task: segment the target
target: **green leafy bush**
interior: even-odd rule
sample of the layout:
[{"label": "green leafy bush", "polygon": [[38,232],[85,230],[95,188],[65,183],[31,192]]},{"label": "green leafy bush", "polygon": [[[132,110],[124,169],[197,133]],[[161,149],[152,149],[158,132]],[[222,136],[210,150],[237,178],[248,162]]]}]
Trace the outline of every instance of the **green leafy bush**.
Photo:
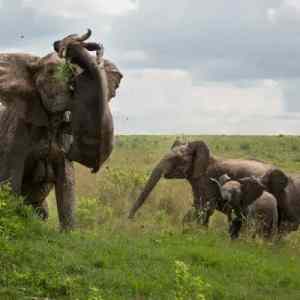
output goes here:
[{"label": "green leafy bush", "polygon": [[74,68],[76,68],[71,63],[66,61],[67,62],[62,63],[57,66],[55,74],[55,78],[67,84],[70,83],[73,78],[75,70]]},{"label": "green leafy bush", "polygon": [[103,297],[102,297],[99,289],[94,287],[93,287],[91,288],[90,289],[90,290],[87,300],[103,300]]},{"label": "green leafy bush", "polygon": [[30,221],[34,219],[34,214],[32,208],[23,204],[23,198],[13,193],[8,185],[2,185],[0,188],[0,235],[7,237],[12,237],[17,236],[23,233],[26,227]]},{"label": "green leafy bush", "polygon": [[110,206],[103,203],[99,200],[95,198],[89,197],[81,197],[77,209],[77,221],[79,225],[80,223],[80,228],[90,229],[94,229],[99,224],[107,223],[112,220],[113,214],[113,208]]},{"label": "green leafy bush", "polygon": [[175,280],[176,284],[175,293],[175,300],[183,300],[187,299],[194,300],[205,300],[209,299],[205,296],[208,294],[210,286],[204,282],[200,276],[194,276],[189,272],[189,268],[184,262],[180,261],[175,261]]}]

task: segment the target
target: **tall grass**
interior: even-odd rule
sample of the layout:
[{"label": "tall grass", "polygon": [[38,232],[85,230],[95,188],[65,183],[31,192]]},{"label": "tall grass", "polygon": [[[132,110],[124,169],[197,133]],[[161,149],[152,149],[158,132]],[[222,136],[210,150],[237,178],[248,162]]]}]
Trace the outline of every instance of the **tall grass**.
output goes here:
[{"label": "tall grass", "polygon": [[[79,165],[76,166],[77,182],[77,195],[81,199],[79,207],[88,205],[84,198],[94,198],[98,204],[108,206],[111,210],[112,215],[118,218],[125,218],[131,205],[135,201],[152,169],[157,162],[169,149],[176,137],[172,136],[117,136],[115,149],[110,159],[97,175],[93,175],[85,168]],[[201,139],[207,142],[213,155],[222,158],[246,158],[262,160],[276,165],[289,173],[295,173],[300,172],[300,138],[293,136],[281,136],[184,136],[184,140],[189,141]],[[139,212],[140,218],[144,219],[149,218],[162,211],[166,214],[173,225],[181,226],[182,217],[191,206],[192,200],[191,188],[185,180],[166,180],[162,179],[152,193],[143,208]],[[226,223],[220,215],[213,222],[216,226],[224,227]]]},{"label": "tall grass", "polygon": [[[55,205],[53,195],[49,197],[51,218],[48,223],[40,222],[31,209],[22,205],[22,201],[8,190],[0,190],[0,299],[68,299],[72,300],[149,299],[281,299],[300,299],[300,235],[297,231],[282,240],[272,243],[250,239],[245,233],[238,241],[230,242],[227,232],[227,224],[221,215],[216,216],[208,230],[196,226],[183,230],[181,222],[183,216],[191,206],[192,197],[189,185],[182,180],[162,180],[141,210],[134,221],[127,220],[127,213],[129,208],[138,195],[154,165],[169,148],[175,138],[171,136],[122,136],[117,138],[115,150],[104,168],[95,176],[83,167],[76,165],[77,197],[77,229],[69,234],[63,234],[58,231]],[[186,140],[204,139],[209,145],[213,153],[220,157],[235,157],[254,158],[270,162],[293,174],[300,171],[298,150],[300,146],[298,137],[278,136],[271,137],[187,136]]]}]

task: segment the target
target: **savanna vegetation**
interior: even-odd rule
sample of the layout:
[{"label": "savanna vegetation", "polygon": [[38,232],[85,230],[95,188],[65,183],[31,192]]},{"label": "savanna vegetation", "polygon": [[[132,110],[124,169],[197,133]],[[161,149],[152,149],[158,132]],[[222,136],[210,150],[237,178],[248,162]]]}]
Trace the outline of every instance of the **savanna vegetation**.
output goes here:
[{"label": "savanna vegetation", "polygon": [[[182,180],[162,180],[133,221],[127,219],[128,209],[137,196],[153,166],[172,144],[175,136],[117,136],[114,153],[99,174],[93,175],[86,169],[77,165],[77,229],[70,233],[59,233],[53,194],[49,196],[50,218],[46,224],[40,221],[28,207],[24,207],[20,198],[14,196],[6,186],[0,192],[0,299],[79,299],[90,300],[133,299],[137,300],[152,299],[216,299],[300,299],[300,234],[296,232],[279,241],[269,242],[252,239],[246,230],[239,240],[233,242],[228,238],[226,221],[221,215],[216,214],[209,229],[199,228],[195,225],[183,228],[181,219],[190,207],[192,200],[189,186]],[[192,136],[182,136],[183,140],[204,139],[217,157],[254,158],[273,163],[291,174],[300,173],[300,138],[288,136]]]}]

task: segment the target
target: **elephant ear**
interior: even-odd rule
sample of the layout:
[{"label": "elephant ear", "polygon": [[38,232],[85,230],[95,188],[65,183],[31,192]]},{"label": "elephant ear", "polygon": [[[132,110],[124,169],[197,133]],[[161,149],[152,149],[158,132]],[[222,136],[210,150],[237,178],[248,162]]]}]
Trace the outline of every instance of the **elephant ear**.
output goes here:
[{"label": "elephant ear", "polygon": [[120,84],[121,80],[123,77],[122,73],[120,71],[115,64],[110,61],[106,59],[104,61],[104,67],[106,74],[107,79],[108,97],[108,101],[110,101],[115,95],[116,91]]},{"label": "elephant ear", "polygon": [[35,88],[30,71],[30,66],[40,59],[37,57],[26,54],[0,54],[0,93],[1,99],[5,104],[9,104],[15,96],[21,96],[27,99],[35,95]]},{"label": "elephant ear", "polygon": [[39,68],[39,57],[23,54],[0,54],[0,101],[5,107],[1,108],[0,129],[0,139],[1,143],[0,152],[0,182],[9,180],[12,188],[17,193],[21,192],[22,179],[26,157],[30,148],[31,138],[28,132],[28,124],[38,126],[44,126],[48,124],[48,119],[47,115],[42,107],[38,93],[36,90],[33,78],[35,73]]},{"label": "elephant ear", "polygon": [[226,174],[224,174],[219,177],[219,181],[221,185],[223,185],[227,182],[231,180],[230,176],[229,175],[225,173]]},{"label": "elephant ear", "polygon": [[35,73],[39,68],[39,57],[21,53],[19,54],[0,54],[0,102],[9,109],[12,107],[19,118],[23,119],[26,123],[30,123],[39,126],[43,126],[47,124],[47,116],[41,105],[40,99],[33,80]]},{"label": "elephant ear", "polygon": [[241,185],[242,197],[242,204],[245,208],[246,207],[253,203],[255,200],[261,196],[264,190],[264,187],[257,178],[253,177],[246,177],[238,180],[239,181]]},{"label": "elephant ear", "polygon": [[185,143],[181,141],[177,138],[174,142],[171,147],[171,150],[175,148],[176,147],[184,145]]},{"label": "elephant ear", "polygon": [[275,168],[277,169],[272,169],[266,172],[264,176],[262,177],[261,182],[267,187],[268,191],[269,191],[276,194],[281,192],[285,189],[288,184],[288,177],[284,172],[279,169]]},{"label": "elephant ear", "polygon": [[198,178],[202,176],[206,173],[209,163],[210,156],[210,152],[208,146],[202,141],[197,141],[189,143],[189,149],[191,150],[193,158],[192,161],[192,177],[194,178]]}]

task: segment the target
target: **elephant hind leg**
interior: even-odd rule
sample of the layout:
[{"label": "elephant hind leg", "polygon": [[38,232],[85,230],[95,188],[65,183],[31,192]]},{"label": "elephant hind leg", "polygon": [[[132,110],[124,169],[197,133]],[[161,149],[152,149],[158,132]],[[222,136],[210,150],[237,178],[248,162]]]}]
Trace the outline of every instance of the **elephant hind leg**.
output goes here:
[{"label": "elephant hind leg", "polygon": [[33,207],[36,213],[42,220],[46,221],[49,217],[49,213],[47,200],[45,199],[42,203],[38,205],[34,204],[32,204]]}]

